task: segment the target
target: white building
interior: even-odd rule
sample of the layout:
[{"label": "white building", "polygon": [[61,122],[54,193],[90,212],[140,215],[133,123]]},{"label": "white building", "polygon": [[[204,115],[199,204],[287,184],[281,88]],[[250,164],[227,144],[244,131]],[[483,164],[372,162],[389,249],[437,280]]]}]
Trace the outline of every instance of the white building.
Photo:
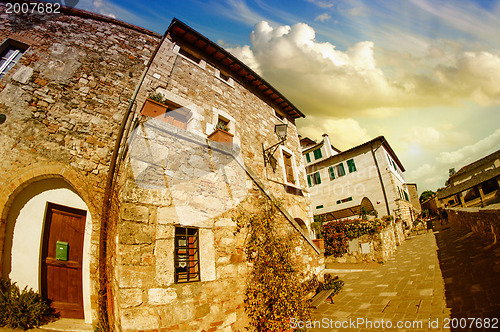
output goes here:
[{"label": "white building", "polygon": [[307,138],[302,138],[301,143],[306,169],[307,179],[310,191],[314,214],[324,217],[326,221],[356,216],[360,215],[362,206],[369,212],[375,210],[379,217],[386,215],[392,215],[396,218],[401,218],[410,228],[416,216],[412,207],[407,186],[403,176],[404,167],[383,135],[372,140],[342,152],[331,145],[328,135],[324,134],[322,142],[317,143]]}]

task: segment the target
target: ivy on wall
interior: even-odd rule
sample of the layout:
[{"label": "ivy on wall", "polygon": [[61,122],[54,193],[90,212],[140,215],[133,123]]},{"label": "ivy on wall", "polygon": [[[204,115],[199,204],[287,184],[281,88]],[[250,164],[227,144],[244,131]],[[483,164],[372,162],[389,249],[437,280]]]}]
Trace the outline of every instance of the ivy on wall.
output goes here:
[{"label": "ivy on wall", "polygon": [[390,224],[390,220],[381,220],[377,219],[370,221],[359,219],[343,220],[333,221],[323,224],[322,231],[322,235],[325,240],[325,255],[328,256],[332,255],[336,257],[340,257],[348,251],[348,241],[359,237],[366,234],[374,234],[381,231]]},{"label": "ivy on wall", "polygon": [[296,240],[297,234],[285,232],[283,226],[285,221],[277,207],[278,202],[274,202],[264,199],[259,199],[257,212],[241,212],[232,218],[237,224],[236,234],[244,228],[247,228],[245,247],[245,251],[248,262],[252,263],[253,267],[247,280],[244,303],[246,312],[250,319],[252,326],[258,331],[284,331],[290,329],[290,320],[293,318],[304,321],[310,318],[309,302],[305,299],[306,290],[301,281],[303,276],[299,264],[295,260],[292,254],[298,244]]}]

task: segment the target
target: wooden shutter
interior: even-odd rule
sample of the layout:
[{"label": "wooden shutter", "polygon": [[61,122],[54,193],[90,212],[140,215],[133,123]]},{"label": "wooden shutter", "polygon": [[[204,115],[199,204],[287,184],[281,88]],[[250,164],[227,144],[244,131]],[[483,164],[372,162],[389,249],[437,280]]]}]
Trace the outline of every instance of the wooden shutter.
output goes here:
[{"label": "wooden shutter", "polygon": [[331,180],[335,179],[335,174],[334,169],[331,165],[331,167],[329,167],[329,171],[330,177]]}]

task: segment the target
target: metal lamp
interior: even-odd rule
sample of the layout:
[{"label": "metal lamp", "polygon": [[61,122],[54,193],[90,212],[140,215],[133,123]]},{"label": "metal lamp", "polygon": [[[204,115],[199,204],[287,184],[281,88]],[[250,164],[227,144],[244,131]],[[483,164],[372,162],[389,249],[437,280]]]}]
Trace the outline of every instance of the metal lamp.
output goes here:
[{"label": "metal lamp", "polygon": [[288,125],[286,124],[276,124],[275,127],[274,131],[280,140],[279,142],[266,149],[264,148],[264,144],[262,144],[263,153],[264,159],[264,165],[266,166],[269,164],[272,168],[274,172],[276,169],[277,163],[277,159],[273,156],[276,151],[279,145],[282,145],[286,140],[287,133],[287,129]]}]

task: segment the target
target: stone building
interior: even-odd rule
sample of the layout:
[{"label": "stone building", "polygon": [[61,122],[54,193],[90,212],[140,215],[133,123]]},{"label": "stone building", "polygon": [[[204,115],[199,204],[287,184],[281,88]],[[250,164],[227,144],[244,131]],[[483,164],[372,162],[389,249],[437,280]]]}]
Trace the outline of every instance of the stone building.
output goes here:
[{"label": "stone building", "polygon": [[482,207],[500,202],[500,150],[495,152],[463,167],[458,171],[449,177],[447,187],[437,192],[437,196],[442,206],[447,207]]},{"label": "stone building", "polygon": [[415,211],[415,214],[418,215],[420,214],[422,210],[420,202],[419,197],[418,191],[416,183],[407,183],[406,185],[409,197]]},{"label": "stone building", "polygon": [[[104,307],[116,328],[127,331],[170,329],[243,330],[247,322],[243,307],[244,281],[249,269],[243,254],[244,234],[233,235],[236,226],[231,217],[235,212],[252,209],[255,196],[282,200],[281,211],[286,221],[282,228],[296,234],[300,242],[294,253],[308,277],[322,273],[323,257],[308,236],[312,213],[295,120],[304,114],[257,74],[226,51],[174,18],[164,36],[106,17],[65,7],[59,15],[5,15],[4,4],[0,4],[0,26],[2,69],[0,84],[0,187],[0,238],[2,278],[9,277],[21,286],[28,286],[55,300],[54,304],[63,317],[79,318],[96,325]],[[286,129],[286,140],[274,134],[280,129]],[[163,100],[161,104],[148,99],[153,94]]]},{"label": "stone building", "polygon": [[376,211],[379,217],[386,215],[392,215],[403,220],[410,228],[416,216],[410,198],[406,182],[403,176],[405,169],[386,139],[382,136],[342,152],[332,146],[327,135],[323,135],[323,142],[316,143],[307,138],[302,138],[302,151],[306,165],[307,180],[310,188],[312,205],[315,215],[323,217],[325,221],[360,216],[362,209],[367,212]]}]

